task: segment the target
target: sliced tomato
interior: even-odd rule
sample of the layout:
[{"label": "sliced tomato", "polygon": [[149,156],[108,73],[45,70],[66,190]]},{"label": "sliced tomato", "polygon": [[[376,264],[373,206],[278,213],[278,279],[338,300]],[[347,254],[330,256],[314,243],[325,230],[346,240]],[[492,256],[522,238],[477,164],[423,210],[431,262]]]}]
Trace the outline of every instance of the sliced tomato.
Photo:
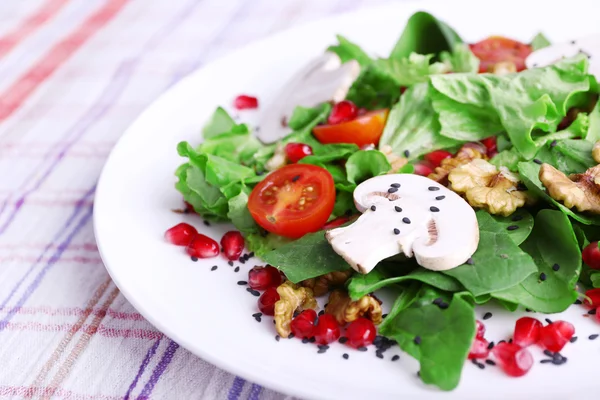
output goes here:
[{"label": "sliced tomato", "polygon": [[372,144],[377,145],[383,131],[389,110],[386,109],[369,112],[352,120],[333,125],[323,125],[317,126],[313,129],[313,133],[320,142],[325,144],[336,143],[353,143],[359,146]]},{"label": "sliced tomato", "polygon": [[494,65],[500,62],[514,62],[517,71],[521,71],[525,69],[525,60],[532,51],[531,46],[508,38],[497,36],[493,36],[479,42],[470,45],[471,50],[480,60],[479,73],[491,72]]},{"label": "sliced tomato", "polygon": [[325,169],[317,166],[305,164],[290,164],[279,169],[266,176],[252,191],[249,197],[248,206],[249,212],[257,223],[267,231],[290,238],[298,238],[308,233],[320,230],[326,222],[331,214],[335,201],[335,189],[332,175]]}]

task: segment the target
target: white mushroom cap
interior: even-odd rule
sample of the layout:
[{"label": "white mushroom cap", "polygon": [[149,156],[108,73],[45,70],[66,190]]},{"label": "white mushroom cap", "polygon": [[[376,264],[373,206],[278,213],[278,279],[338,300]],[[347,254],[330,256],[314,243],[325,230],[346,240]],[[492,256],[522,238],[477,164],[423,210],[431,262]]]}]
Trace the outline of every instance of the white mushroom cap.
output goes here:
[{"label": "white mushroom cap", "polygon": [[354,59],[343,64],[337,55],[331,52],[327,52],[307,64],[300,70],[287,82],[262,114],[264,119],[259,123],[261,129],[256,135],[263,143],[272,143],[280,139],[289,133],[289,129],[281,125],[281,118],[289,119],[296,106],[312,107],[331,100],[338,102],[344,99],[350,87],[360,72],[360,66]]},{"label": "white mushroom cap", "polygon": [[555,63],[564,58],[572,57],[579,53],[585,53],[589,58],[589,73],[595,75],[600,81],[600,35],[596,34],[564,43],[549,46],[536,51],[529,55],[526,61],[527,68],[544,67]]},{"label": "white mushroom cap", "polygon": [[431,179],[413,174],[390,174],[372,178],[358,185],[354,192],[354,199],[357,209],[363,213],[353,224],[328,231],[326,237],[334,250],[339,254],[358,272],[368,273],[382,260],[401,253],[409,257],[415,257],[418,264],[426,268],[437,271],[450,269],[465,263],[477,249],[479,238],[478,224],[474,210],[465,200],[455,193]]}]

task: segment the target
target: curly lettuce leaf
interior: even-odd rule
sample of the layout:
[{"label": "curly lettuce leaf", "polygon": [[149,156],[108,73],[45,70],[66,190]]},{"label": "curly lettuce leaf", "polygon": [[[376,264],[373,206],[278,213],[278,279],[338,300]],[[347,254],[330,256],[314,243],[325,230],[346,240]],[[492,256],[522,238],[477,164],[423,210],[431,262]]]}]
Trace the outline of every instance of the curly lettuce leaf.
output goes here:
[{"label": "curly lettuce leaf", "polygon": [[329,46],[327,50],[336,54],[340,59],[342,63],[345,63],[352,60],[356,60],[359,64],[364,67],[371,63],[372,60],[370,56],[365,52],[357,45],[351,42],[342,35],[336,35],[337,41],[338,39],[338,44]]},{"label": "curly lettuce leaf", "polygon": [[349,157],[346,166],[347,180],[354,185],[362,182],[375,176],[386,174],[390,171],[391,166],[385,155],[381,152],[377,150],[360,150]]},{"label": "curly lettuce leaf", "polygon": [[477,73],[479,70],[480,60],[476,57],[467,44],[461,43],[456,43],[453,47],[452,52],[445,51],[440,54],[440,60],[446,65],[448,70],[457,73]]},{"label": "curly lettuce leaf", "polygon": [[209,120],[205,125],[202,130],[202,134],[205,139],[208,139],[219,134],[231,131],[231,130],[236,124],[235,122],[229,115],[222,107],[218,107],[212,115]]},{"label": "curly lettuce leaf", "polygon": [[531,47],[533,51],[536,51],[549,46],[551,45],[551,42],[540,32],[532,39],[531,43]]}]

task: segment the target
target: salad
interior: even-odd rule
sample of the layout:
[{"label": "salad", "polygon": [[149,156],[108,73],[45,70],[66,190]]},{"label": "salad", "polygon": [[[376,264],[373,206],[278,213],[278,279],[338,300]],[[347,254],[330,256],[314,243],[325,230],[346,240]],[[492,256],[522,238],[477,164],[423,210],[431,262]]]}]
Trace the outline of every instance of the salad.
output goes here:
[{"label": "salad", "polygon": [[[466,359],[497,364],[510,376],[523,376],[534,364],[528,346],[539,345],[561,363],[560,351],[574,335],[574,326],[565,320],[545,324],[532,316],[518,319],[512,340],[495,344],[486,341],[484,324],[475,318],[475,306],[494,301],[510,312],[518,309],[547,314],[562,312],[581,298],[591,310],[600,305],[600,180],[600,111],[596,102],[600,91],[594,76],[588,73],[588,56],[582,53],[544,67],[526,69],[525,60],[532,51],[550,45],[541,33],[528,44],[497,36],[469,45],[448,25],[423,11],[413,15],[387,58],[374,57],[346,38],[328,48],[344,63],[355,62],[361,69],[342,101],[297,108],[286,123],[290,133],[275,144],[262,144],[254,135],[250,126],[236,122],[222,107],[217,109],[202,130],[202,143],[180,142],[177,152],[187,159],[177,170],[177,188],[190,208],[208,221],[233,223],[237,230],[226,233],[219,244],[183,223],[167,231],[169,241],[185,246],[193,258],[217,257],[222,250],[230,260],[248,261],[245,246],[268,265],[250,270],[247,289],[258,297],[260,315],[273,315],[278,337],[293,337],[317,343],[323,351],[335,340],[359,350],[375,343],[379,355],[394,343],[420,362],[420,379],[447,391],[457,387]],[[374,291],[384,288],[397,298],[386,316]],[[258,108],[258,99],[240,95],[235,104],[238,109]],[[317,297],[323,297],[328,305],[318,313]]]}]

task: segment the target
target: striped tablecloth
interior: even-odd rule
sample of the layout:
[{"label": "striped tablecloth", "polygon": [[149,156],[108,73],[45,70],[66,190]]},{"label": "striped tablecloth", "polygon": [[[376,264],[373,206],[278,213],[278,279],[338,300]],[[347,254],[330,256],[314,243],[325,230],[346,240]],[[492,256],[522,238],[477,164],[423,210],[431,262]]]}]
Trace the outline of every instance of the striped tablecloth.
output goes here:
[{"label": "striped tablecloth", "polygon": [[108,399],[133,398],[280,399],[284,396],[218,369],[191,354],[156,330],[129,304],[109,278],[97,251],[91,220],[95,186],[104,161],[122,132],[151,101],[194,69],[239,46],[290,26],[380,2],[384,0],[1,0],[0,5],[0,355],[0,397],[23,398]]}]

